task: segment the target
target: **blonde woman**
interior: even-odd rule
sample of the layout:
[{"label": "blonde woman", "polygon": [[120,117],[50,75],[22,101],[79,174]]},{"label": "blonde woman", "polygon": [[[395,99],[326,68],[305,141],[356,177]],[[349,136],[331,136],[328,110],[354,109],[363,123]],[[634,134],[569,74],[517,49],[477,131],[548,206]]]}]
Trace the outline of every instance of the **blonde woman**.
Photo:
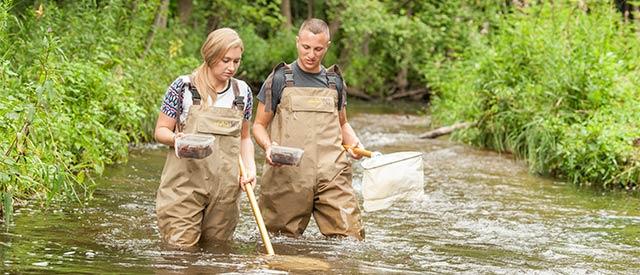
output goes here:
[{"label": "blonde woman", "polygon": [[[181,247],[191,247],[202,241],[218,241],[231,239],[239,217],[238,197],[246,184],[255,185],[255,176],[254,147],[250,137],[250,121],[252,114],[252,94],[250,88],[245,82],[232,78],[239,68],[244,47],[242,41],[234,30],[227,28],[211,31],[201,49],[203,63],[190,74],[178,77],[168,88],[162,104],[155,130],[155,138],[159,143],[174,147],[176,140],[193,133],[215,136],[215,140],[212,154],[202,159],[178,158],[172,150],[168,153],[156,199],[156,209],[158,224],[163,240],[170,245]],[[239,179],[237,163],[238,154],[241,154],[248,174],[246,179]]]}]

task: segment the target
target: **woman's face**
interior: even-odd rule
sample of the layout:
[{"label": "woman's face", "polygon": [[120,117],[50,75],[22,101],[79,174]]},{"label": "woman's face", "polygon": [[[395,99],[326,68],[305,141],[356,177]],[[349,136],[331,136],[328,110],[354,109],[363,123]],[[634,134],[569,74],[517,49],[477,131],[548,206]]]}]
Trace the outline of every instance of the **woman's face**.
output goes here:
[{"label": "woman's face", "polygon": [[235,47],[228,50],[225,54],[222,59],[213,65],[212,69],[213,77],[220,82],[224,82],[228,81],[231,77],[235,75],[240,64],[242,53],[242,49],[239,47]]}]

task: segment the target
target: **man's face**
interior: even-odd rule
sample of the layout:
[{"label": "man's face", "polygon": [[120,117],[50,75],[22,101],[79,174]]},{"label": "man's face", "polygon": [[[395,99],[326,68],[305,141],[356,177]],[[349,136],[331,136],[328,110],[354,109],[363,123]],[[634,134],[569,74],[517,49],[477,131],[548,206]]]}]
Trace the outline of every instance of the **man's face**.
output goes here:
[{"label": "man's face", "polygon": [[318,34],[314,34],[307,30],[303,30],[297,38],[296,42],[298,54],[298,65],[306,72],[316,73],[320,71],[321,62],[328,49],[330,41],[327,33],[322,32]]}]

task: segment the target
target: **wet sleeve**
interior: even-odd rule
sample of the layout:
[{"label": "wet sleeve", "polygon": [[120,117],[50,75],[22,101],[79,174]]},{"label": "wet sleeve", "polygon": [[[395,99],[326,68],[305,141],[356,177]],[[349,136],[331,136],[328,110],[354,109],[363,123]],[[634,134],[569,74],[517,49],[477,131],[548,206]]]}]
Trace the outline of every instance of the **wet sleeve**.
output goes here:
[{"label": "wet sleeve", "polygon": [[178,118],[178,114],[182,112],[182,105],[184,90],[184,84],[183,79],[179,77],[171,83],[167,89],[162,103],[160,109],[161,112],[170,117],[176,119]]},{"label": "wet sleeve", "polygon": [[273,75],[274,74],[270,74],[267,78],[263,83],[257,96],[258,101],[264,103],[265,103],[266,95],[266,94],[271,92],[271,86]]},{"label": "wet sleeve", "polygon": [[253,97],[251,89],[248,85],[247,88],[247,95],[244,113],[244,119],[248,121],[250,121],[252,117],[253,103]]}]

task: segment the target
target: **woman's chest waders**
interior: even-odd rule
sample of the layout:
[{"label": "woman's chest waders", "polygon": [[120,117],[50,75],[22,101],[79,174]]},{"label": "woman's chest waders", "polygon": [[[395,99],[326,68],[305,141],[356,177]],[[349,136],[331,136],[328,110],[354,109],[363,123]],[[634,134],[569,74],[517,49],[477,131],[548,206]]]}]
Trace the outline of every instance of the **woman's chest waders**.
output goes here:
[{"label": "woman's chest waders", "polygon": [[[159,229],[164,240],[171,245],[184,246],[193,246],[200,240],[227,240],[231,238],[239,218],[239,210],[238,199],[240,192],[238,181],[238,174],[237,159],[240,152],[240,136],[243,120],[243,107],[234,108],[205,107],[194,100],[194,104],[190,109],[182,132],[215,135],[213,154],[203,159],[197,159],[177,158],[173,151],[168,153],[166,162],[162,173],[160,186],[157,192],[156,209]],[[238,99],[237,83],[232,79],[234,93]]]},{"label": "woman's chest waders", "polygon": [[312,214],[322,234],[326,236],[349,236],[362,240],[364,235],[358,203],[351,184],[352,178],[351,164],[342,148],[342,136],[337,107],[337,93],[333,84],[332,88],[309,88],[293,87],[288,83],[282,94],[281,99],[269,129],[271,139],[280,145],[303,148],[304,154],[299,167],[289,166],[274,167],[266,164],[260,186],[260,204],[267,228],[272,232],[293,236],[300,236],[306,228]]}]

